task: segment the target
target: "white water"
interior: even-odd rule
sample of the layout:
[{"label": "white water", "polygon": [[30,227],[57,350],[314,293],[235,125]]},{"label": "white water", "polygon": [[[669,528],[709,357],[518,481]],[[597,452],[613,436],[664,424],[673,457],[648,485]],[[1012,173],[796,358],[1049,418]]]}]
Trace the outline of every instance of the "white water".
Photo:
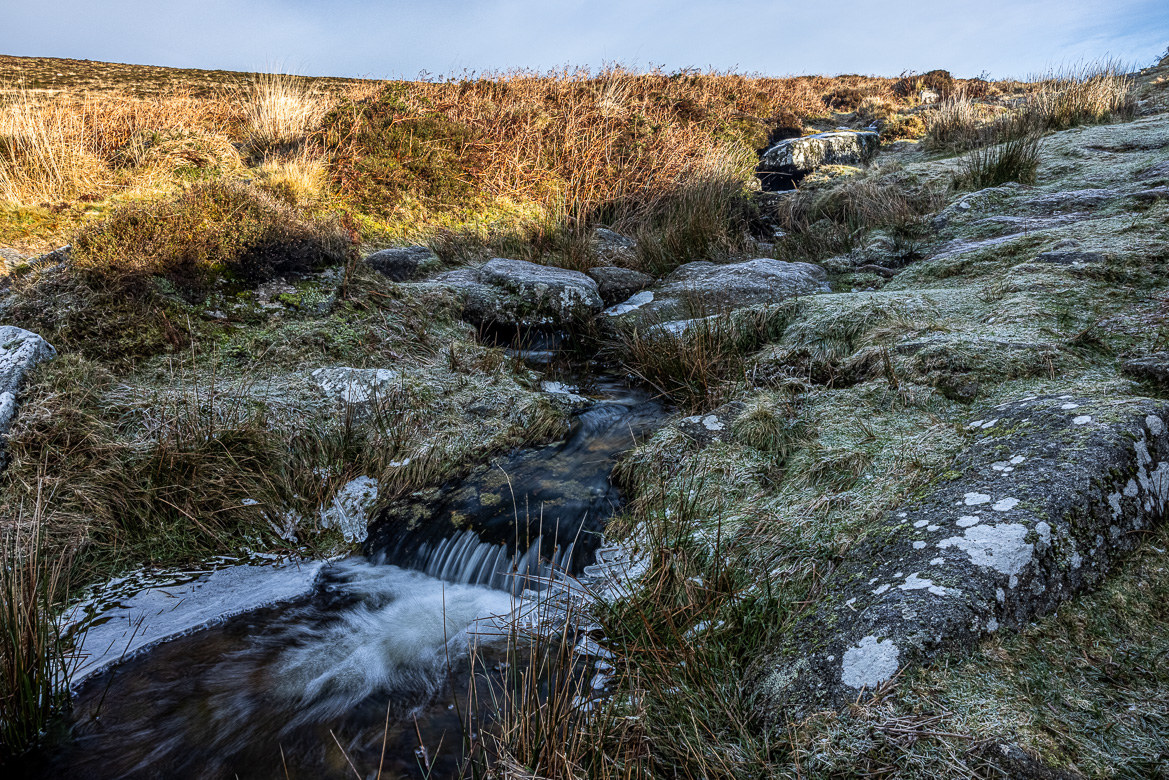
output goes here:
[{"label": "white water", "polygon": [[510,594],[476,585],[455,584],[390,565],[373,565],[359,558],[338,563],[327,588],[359,602],[334,614],[337,620],[322,630],[319,626],[300,623],[283,640],[289,644],[273,667],[274,692],[297,705],[296,721],[313,722],[338,715],[377,691],[428,688],[441,677],[450,658],[465,649],[470,628],[477,636],[496,632],[496,618],[504,618],[517,606]]},{"label": "white water", "polygon": [[417,554],[420,569],[430,576],[453,583],[482,585],[519,595],[526,589],[541,590],[545,579],[564,570],[573,553],[573,544],[569,543],[565,549],[556,553],[552,561],[541,561],[541,537],[537,537],[525,552],[509,555],[506,544],[491,544],[482,541],[474,531],[469,529],[434,543],[422,543]]}]

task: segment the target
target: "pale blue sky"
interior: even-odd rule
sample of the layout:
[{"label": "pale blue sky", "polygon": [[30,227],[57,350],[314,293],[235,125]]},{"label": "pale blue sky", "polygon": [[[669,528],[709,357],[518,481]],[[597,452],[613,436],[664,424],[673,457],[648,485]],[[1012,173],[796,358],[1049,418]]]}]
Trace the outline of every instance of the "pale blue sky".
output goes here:
[{"label": "pale blue sky", "polygon": [[958,2],[925,2],[921,0],[573,0],[493,0],[324,0],[0,0],[0,54],[51,56],[188,67],[258,70],[278,65],[303,74],[415,78],[423,70],[433,74],[515,67],[551,68],[567,64],[596,66],[614,61],[640,67],[658,63],[670,70],[686,67],[729,69],[775,75],[853,72],[894,76],[904,70],[948,69],[960,76],[1024,77],[1058,65],[1109,54],[1134,65],[1148,65],[1169,46],[1169,0],[962,0]]}]

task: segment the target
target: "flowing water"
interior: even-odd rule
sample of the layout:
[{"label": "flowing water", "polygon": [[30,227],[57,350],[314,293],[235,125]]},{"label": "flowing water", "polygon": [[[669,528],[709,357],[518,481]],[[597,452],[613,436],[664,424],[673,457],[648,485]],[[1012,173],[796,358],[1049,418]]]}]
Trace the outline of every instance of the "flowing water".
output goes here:
[{"label": "flowing water", "polygon": [[[43,777],[100,778],[340,778],[379,777],[452,777],[458,774],[463,750],[460,702],[468,684],[468,646],[474,641],[483,659],[502,658],[496,617],[512,612],[524,588],[536,588],[555,566],[575,573],[592,560],[603,521],[616,510],[620,497],[608,480],[615,458],[660,422],[664,410],[643,392],[604,378],[587,390],[592,400],[577,417],[571,433],[563,442],[519,452],[484,466],[444,493],[445,499],[414,530],[388,516],[373,526],[364,554],[324,566],[310,594],[290,603],[256,610],[172,640],[87,679],[79,688],[67,733],[30,774]],[[420,745],[425,747],[429,773],[422,768]]]}]

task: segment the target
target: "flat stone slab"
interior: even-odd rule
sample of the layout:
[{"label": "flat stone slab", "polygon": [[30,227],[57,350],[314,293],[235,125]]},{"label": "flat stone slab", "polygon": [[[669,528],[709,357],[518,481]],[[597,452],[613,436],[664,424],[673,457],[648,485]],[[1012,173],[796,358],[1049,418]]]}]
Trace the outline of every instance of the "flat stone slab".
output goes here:
[{"label": "flat stone slab", "polygon": [[800,262],[788,262],[767,258],[758,258],[736,263],[720,264],[702,261],[685,264],[676,269],[660,284],[605,312],[605,319],[634,324],[658,324],[693,320],[696,315],[712,316],[751,306],[779,302],[796,296],[829,291],[826,272],[821,266]]},{"label": "flat stone slab", "polygon": [[757,709],[767,719],[842,705],[878,688],[907,666],[923,664],[940,654],[970,649],[982,638],[1004,628],[1019,629],[1075,594],[1098,585],[1123,555],[1139,545],[1144,530],[1164,519],[1169,498],[1169,402],[1140,398],[1101,401],[1064,395],[1027,398],[990,409],[966,425],[975,438],[937,484],[885,518],[882,528],[832,573],[823,603],[799,623],[780,649],[757,669]]},{"label": "flat stone slab", "polygon": [[[86,679],[163,642],[250,611],[298,598],[310,592],[324,564],[321,560],[269,565],[234,565],[207,572],[176,576],[173,582],[144,588],[120,597],[98,597],[100,609],[94,617],[79,618],[78,623],[87,626],[76,654],[76,664],[71,675],[71,685],[75,687]],[[107,587],[115,593],[122,582],[118,581]]]}]

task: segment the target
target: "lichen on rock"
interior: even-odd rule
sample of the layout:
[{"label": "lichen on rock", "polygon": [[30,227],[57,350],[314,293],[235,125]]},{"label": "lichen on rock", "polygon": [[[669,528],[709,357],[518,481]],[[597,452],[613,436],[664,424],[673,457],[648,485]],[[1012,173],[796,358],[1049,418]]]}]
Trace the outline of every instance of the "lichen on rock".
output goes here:
[{"label": "lichen on rock", "polygon": [[[994,407],[967,425],[973,441],[955,458],[952,478],[941,481],[887,516],[880,531],[843,561],[825,587],[829,596],[798,624],[782,649],[757,668],[759,714],[770,718],[848,702],[888,681],[906,664],[923,664],[940,653],[960,651],[1001,626],[1018,628],[1051,611],[1075,593],[1098,583],[1139,540],[1140,533],[1164,518],[1169,497],[1169,403],[1139,398],[1102,401],[1066,395],[1034,397]],[[803,672],[791,674],[793,658],[801,658]]]}]

